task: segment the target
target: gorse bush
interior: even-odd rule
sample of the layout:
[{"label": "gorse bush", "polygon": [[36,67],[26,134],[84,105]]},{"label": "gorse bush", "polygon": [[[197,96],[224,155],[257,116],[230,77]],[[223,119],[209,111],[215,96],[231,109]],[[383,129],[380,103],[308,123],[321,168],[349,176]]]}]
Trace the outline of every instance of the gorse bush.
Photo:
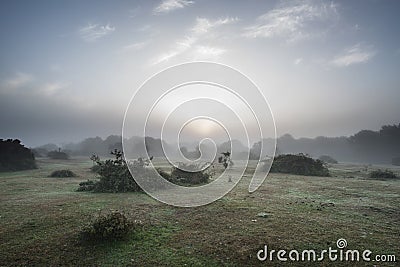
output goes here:
[{"label": "gorse bush", "polygon": [[118,211],[112,211],[106,214],[101,214],[90,223],[84,226],[81,232],[81,236],[82,240],[87,241],[99,241],[121,239],[126,237],[129,232],[133,229],[133,225],[122,212]]},{"label": "gorse bush", "polygon": [[[319,176],[330,176],[329,171],[324,165],[324,163],[320,160],[315,160],[303,154],[294,155],[292,154],[283,154],[274,158],[274,160],[270,170],[270,172],[287,173],[300,175]],[[264,165],[268,167],[268,164]]]},{"label": "gorse bush", "polygon": [[[99,180],[95,182],[93,181],[82,182],[79,186],[78,191],[110,192],[114,193],[125,192],[141,192],[142,190],[136,182],[131,174],[127,163],[123,158],[123,154],[119,150],[115,150],[110,154],[114,155],[115,159],[111,159],[104,161],[97,159],[96,164],[96,172],[99,176]],[[145,167],[148,162],[140,158],[130,163],[129,163],[132,171],[134,175],[148,175],[148,171]]]},{"label": "gorse bush", "polygon": [[375,171],[372,171],[369,175],[370,178],[397,178],[396,174],[393,172],[389,170],[381,170],[379,169]]},{"label": "gorse bush", "polygon": [[70,170],[55,170],[57,171],[53,171],[50,175],[50,177],[57,177],[61,178],[66,177],[76,177],[77,175],[73,172]]},{"label": "gorse bush", "polygon": [[9,139],[6,140],[0,139],[0,171],[13,171],[33,169],[37,168],[34,155],[31,150],[27,148],[22,145],[20,140],[16,139],[15,140]]},{"label": "gorse bush", "polygon": [[182,184],[195,185],[208,183],[211,176],[211,174],[205,170],[202,170],[202,166],[195,164],[187,164],[181,163],[176,167],[172,167],[171,174],[162,171],[158,171],[160,175],[169,181],[176,184]]}]

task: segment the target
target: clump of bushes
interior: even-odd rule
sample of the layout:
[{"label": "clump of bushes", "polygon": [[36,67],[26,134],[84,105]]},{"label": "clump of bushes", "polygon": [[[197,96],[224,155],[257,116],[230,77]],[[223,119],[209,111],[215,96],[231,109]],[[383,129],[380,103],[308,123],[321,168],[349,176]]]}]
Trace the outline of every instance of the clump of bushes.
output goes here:
[{"label": "clump of bushes", "polygon": [[16,139],[15,140],[9,139],[6,140],[0,139],[0,171],[13,171],[33,169],[37,168],[34,155],[30,149],[23,146],[20,140]]},{"label": "clump of bushes", "polygon": [[338,161],[330,156],[326,155],[323,155],[319,157],[319,161],[320,160],[326,163],[333,164],[337,164],[338,162]]},{"label": "clump of bushes", "polygon": [[70,170],[66,169],[64,170],[59,170],[53,171],[50,175],[50,177],[62,178],[67,177],[76,177],[77,175],[73,172]]},{"label": "clump of bushes", "polygon": [[171,182],[175,184],[190,185],[196,185],[208,183],[211,176],[211,174],[205,170],[200,170],[203,168],[196,164],[189,164],[181,163],[176,167],[172,167],[170,174],[166,172],[159,170],[158,171],[161,176]]},{"label": "clump of bushes", "polygon": [[369,175],[370,178],[389,178],[389,179],[393,178],[397,178],[396,174],[393,172],[389,170],[383,170],[377,169],[379,170],[372,171]]},{"label": "clump of bushes", "polygon": [[52,151],[48,152],[47,157],[49,157],[51,159],[69,159],[69,155],[66,153],[59,150],[60,151]]},{"label": "clump of bushes", "polygon": [[124,238],[133,229],[133,225],[122,212],[118,211],[112,211],[106,214],[101,214],[90,223],[84,226],[81,232],[81,236],[82,240],[87,241],[96,241],[115,240]]},{"label": "clump of bushes", "polygon": [[296,154],[298,155],[290,154],[283,154],[275,157],[273,163],[271,167],[270,172],[286,173],[301,175],[318,176],[330,176],[329,171],[325,166],[323,162],[319,159],[315,160],[312,158],[303,154]]},{"label": "clump of bushes", "polygon": [[[99,176],[99,181],[89,181],[80,183],[79,191],[109,192],[111,193],[128,192],[142,192],[142,190],[136,182],[129,171],[128,164],[123,158],[122,152],[116,149],[110,153],[116,158],[103,161],[97,158],[96,165],[96,172]],[[148,170],[145,167],[149,162],[140,158],[130,163],[129,163],[134,175],[150,175]]]}]

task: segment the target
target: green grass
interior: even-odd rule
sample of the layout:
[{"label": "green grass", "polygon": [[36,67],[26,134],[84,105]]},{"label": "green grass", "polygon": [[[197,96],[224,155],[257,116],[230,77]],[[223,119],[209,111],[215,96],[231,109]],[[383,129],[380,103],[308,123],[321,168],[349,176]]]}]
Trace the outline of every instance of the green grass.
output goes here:
[{"label": "green grass", "polygon": [[[376,180],[367,177],[368,172],[379,167],[350,164],[336,164],[331,166],[332,177],[313,177],[279,174],[270,174],[265,182],[256,192],[249,194],[247,188],[251,178],[247,174],[234,190],[221,199],[209,205],[190,209],[173,207],[160,203],[143,193],[108,194],[104,193],[76,192],[79,182],[96,177],[90,170],[92,162],[83,158],[67,160],[39,160],[39,169],[27,171],[0,173],[0,266],[192,266],[262,266],[271,265],[282,266],[281,262],[259,262],[256,258],[256,252],[266,244],[273,249],[326,249],[330,246],[335,247],[336,239],[345,238],[350,249],[369,249],[375,253],[400,255],[400,180]],[[138,220],[142,224],[124,240],[104,243],[83,243],[78,239],[81,226],[88,222],[102,210],[121,209],[131,221]],[[47,177],[51,172],[60,169],[71,169],[78,177],[56,179]],[[336,266],[335,262],[323,261],[323,266]],[[261,211],[269,214],[266,218],[256,217]],[[378,266],[396,266],[393,262]],[[363,261],[354,265],[365,266]],[[305,263],[290,263],[300,266]],[[392,169],[399,174],[399,168]]]}]

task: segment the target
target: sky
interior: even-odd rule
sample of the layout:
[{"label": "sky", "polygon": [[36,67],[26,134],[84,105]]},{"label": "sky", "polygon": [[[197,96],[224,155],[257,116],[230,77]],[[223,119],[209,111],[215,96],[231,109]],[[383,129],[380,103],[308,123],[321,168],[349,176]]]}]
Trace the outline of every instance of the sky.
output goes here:
[{"label": "sky", "polygon": [[20,138],[28,147],[49,143],[63,143],[79,141],[90,136],[106,137],[111,134],[121,134],[124,113],[131,97],[149,77],[169,67],[182,63],[196,61],[209,61],[228,65],[245,74],[258,86],[268,101],[274,116],[278,135],[289,133],[296,137],[337,136],[349,136],[363,129],[378,130],[382,125],[399,123],[400,107],[400,32],[399,1],[370,0],[350,1],[222,1],[200,0],[112,1],[12,1],[0,2],[0,138]]}]

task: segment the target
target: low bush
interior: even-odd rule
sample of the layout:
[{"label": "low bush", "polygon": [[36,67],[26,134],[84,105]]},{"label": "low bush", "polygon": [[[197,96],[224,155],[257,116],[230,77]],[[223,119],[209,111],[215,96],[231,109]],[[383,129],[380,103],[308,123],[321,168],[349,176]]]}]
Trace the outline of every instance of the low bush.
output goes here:
[{"label": "low bush", "polygon": [[199,165],[193,164],[187,164],[181,163],[176,167],[172,167],[171,174],[165,173],[160,173],[161,176],[173,183],[178,184],[184,184],[195,185],[208,183],[211,176],[212,175],[205,170],[200,170],[202,169]]},{"label": "low bush", "polygon": [[106,214],[101,214],[91,222],[83,227],[81,231],[81,236],[82,240],[87,241],[100,241],[121,239],[127,236],[128,233],[133,229],[133,225],[122,212],[118,211],[112,211]]},{"label": "low bush", "polygon": [[53,171],[50,175],[50,177],[60,178],[69,177],[76,177],[77,175],[73,172],[70,170],[64,169],[66,170],[59,170]]},{"label": "low bush", "polygon": [[397,177],[395,173],[389,170],[383,170],[377,169],[379,170],[372,171],[369,175],[370,178],[397,178]]},{"label": "low bush", "polygon": [[[271,167],[270,172],[286,173],[301,175],[318,176],[330,176],[329,171],[324,165],[324,163],[320,160],[315,160],[310,157],[303,154],[299,154],[295,155],[291,154],[283,154],[275,157],[273,163]],[[269,166],[267,163],[265,166]]]},{"label": "low bush", "polygon": [[327,155],[323,155],[319,157],[319,161],[320,160],[326,163],[333,164],[337,164],[338,162],[337,160]]}]

